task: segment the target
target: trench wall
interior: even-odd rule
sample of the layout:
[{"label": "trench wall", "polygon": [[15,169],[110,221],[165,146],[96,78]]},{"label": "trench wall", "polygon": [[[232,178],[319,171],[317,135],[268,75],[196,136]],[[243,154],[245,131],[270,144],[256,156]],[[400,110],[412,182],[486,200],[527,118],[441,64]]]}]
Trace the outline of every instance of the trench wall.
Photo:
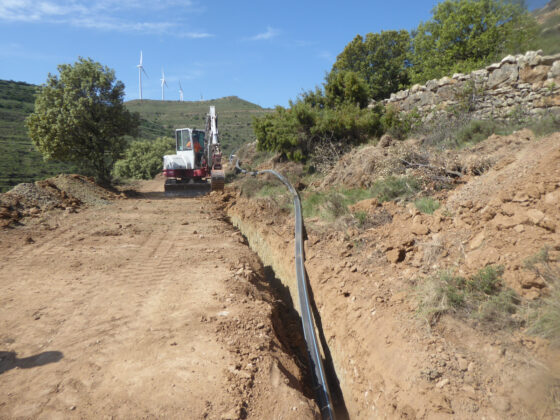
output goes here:
[{"label": "trench wall", "polygon": [[[297,285],[294,262],[294,240],[292,236],[289,241],[276,236],[270,239],[262,230],[234,210],[228,209],[228,215],[233,225],[239,229],[247,239],[252,250],[257,253],[264,265],[272,267],[277,277],[288,289],[295,309],[300,313]],[[351,418],[358,417],[359,407],[353,403],[359,399],[352,393],[352,384],[346,362],[350,359],[341,343],[337,341],[333,344],[329,345],[334,369],[339,382],[340,390],[346,402],[346,408]],[[279,240],[286,241],[286,246],[281,249],[274,245]],[[287,247],[290,252],[285,252]]]}]

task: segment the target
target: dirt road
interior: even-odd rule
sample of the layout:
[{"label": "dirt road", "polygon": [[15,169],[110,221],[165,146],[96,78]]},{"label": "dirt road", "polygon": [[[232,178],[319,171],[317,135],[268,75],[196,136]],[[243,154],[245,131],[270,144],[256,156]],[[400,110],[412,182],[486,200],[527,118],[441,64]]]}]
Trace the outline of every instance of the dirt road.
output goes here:
[{"label": "dirt road", "polygon": [[314,403],[301,392],[303,359],[292,356],[288,337],[285,314],[263,280],[262,267],[237,233],[200,199],[163,199],[160,181],[150,181],[140,185],[139,196],[74,213],[60,212],[42,218],[42,223],[0,231],[0,418],[287,418],[313,418]]}]

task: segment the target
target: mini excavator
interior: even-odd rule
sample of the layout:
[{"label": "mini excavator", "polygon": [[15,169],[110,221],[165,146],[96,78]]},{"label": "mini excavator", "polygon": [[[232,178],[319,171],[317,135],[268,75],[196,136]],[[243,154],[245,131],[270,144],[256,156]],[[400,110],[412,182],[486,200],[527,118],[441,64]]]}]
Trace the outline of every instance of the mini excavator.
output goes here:
[{"label": "mini excavator", "polygon": [[176,147],[176,154],[163,156],[163,174],[166,179],[164,187],[166,196],[193,196],[204,195],[211,191],[223,191],[225,182],[225,175],[222,166],[222,155],[218,135],[218,121],[215,106],[211,106],[207,115],[205,131],[189,128],[175,129]]}]

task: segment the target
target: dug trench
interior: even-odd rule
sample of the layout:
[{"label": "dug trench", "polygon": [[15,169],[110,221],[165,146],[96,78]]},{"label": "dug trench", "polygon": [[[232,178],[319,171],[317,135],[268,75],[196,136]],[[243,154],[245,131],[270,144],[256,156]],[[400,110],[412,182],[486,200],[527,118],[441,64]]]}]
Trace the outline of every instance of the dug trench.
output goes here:
[{"label": "dug trench", "polygon": [[[504,154],[490,163],[491,168],[481,175],[464,177],[461,188],[439,193],[442,208],[432,215],[420,213],[414,206],[390,202],[381,204],[372,199],[355,204],[377,222],[365,229],[348,226],[344,228],[316,220],[308,220],[305,246],[306,266],[328,359],[332,360],[333,377],[339,382],[344,407],[350,419],[391,418],[436,418],[555,419],[560,415],[560,362],[558,348],[548,341],[526,331],[523,309],[541,295],[546,296],[546,285],[523,263],[544,248],[548,249],[552,267],[560,261],[558,197],[560,193],[560,153],[557,134],[537,141],[523,132],[508,137],[493,137],[476,147],[481,149],[506,145]],[[297,303],[294,263],[293,214],[278,204],[283,199],[251,198],[234,189],[222,196],[208,197],[229,216],[233,225],[239,228],[265,265],[271,267]],[[446,267],[468,277],[491,264],[503,266],[503,285],[518,294],[521,303],[516,311],[492,314],[492,319],[466,317],[452,311],[442,313],[435,323],[426,319],[420,310],[424,282]],[[385,215],[380,222],[374,217],[378,214]]]}]

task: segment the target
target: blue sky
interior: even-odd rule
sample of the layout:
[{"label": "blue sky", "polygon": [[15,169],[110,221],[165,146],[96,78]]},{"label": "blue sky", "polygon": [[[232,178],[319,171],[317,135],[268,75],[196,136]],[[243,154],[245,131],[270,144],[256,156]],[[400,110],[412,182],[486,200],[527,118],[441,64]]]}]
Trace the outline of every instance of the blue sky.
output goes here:
[{"label": "blue sky", "polygon": [[[427,20],[437,0],[295,1],[155,0],[104,0],[98,1],[76,0],[0,0],[0,78],[38,84],[44,83],[49,72],[56,73],[58,64],[75,62],[79,56],[90,57],[115,70],[117,77],[126,84],[126,100],[138,99],[138,63],[141,49],[144,56],[144,67],[150,78],[143,78],[143,98],[155,99],[161,98],[160,78],[163,66],[167,83],[166,99],[179,100],[179,80],[182,84],[185,100],[211,99],[224,96],[235,95],[265,107],[285,106],[300,93],[322,83],[324,76],[331,68],[339,52],[358,34],[394,29],[413,29],[422,21]],[[546,5],[547,0],[528,0],[530,8]]]}]

